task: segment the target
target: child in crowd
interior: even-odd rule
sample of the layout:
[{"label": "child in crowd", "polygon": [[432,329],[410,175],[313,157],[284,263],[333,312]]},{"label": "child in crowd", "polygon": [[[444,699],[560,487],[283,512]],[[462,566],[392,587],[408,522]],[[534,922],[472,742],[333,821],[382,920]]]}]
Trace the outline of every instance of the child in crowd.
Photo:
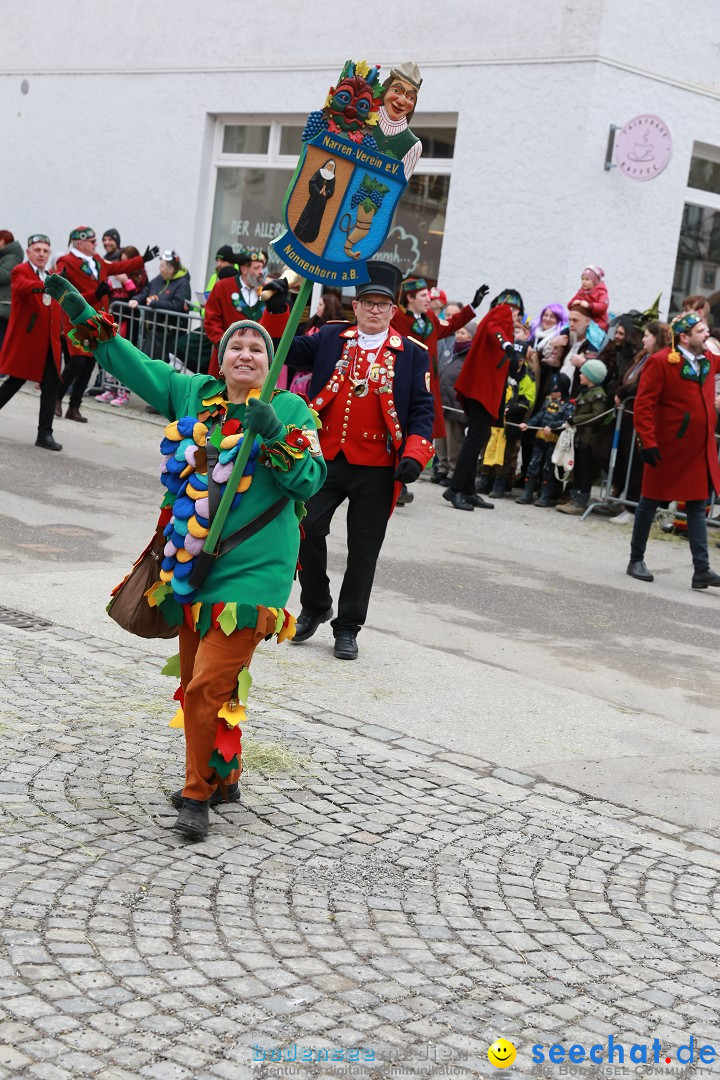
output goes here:
[{"label": "child in crowd", "polygon": [[501,499],[512,486],[521,433],[518,425],[522,422],[535,403],[536,393],[535,375],[529,361],[528,341],[531,329],[529,320],[516,320],[514,343],[514,354],[510,364],[504,417],[505,423],[502,427],[493,427],[485,450],[477,488],[478,494],[489,494],[491,498]]},{"label": "child in crowd", "polygon": [[540,496],[534,505],[545,508],[555,506],[556,502],[555,494],[557,486],[552,459],[553,450],[560,430],[573,416],[574,403],[569,399],[570,381],[567,376],[559,372],[552,372],[547,385],[547,393],[540,408],[527,422],[519,425],[520,432],[525,432],[531,427],[537,428],[533,450],[523,495],[516,499],[517,504],[531,504],[538,484],[542,482]]},{"label": "child in crowd", "polygon": [[[582,515],[587,508],[590,497],[594,470],[592,445],[603,426],[614,421],[614,413],[602,384],[607,377],[607,367],[600,359],[589,359],[580,369],[579,380],[581,389],[575,403],[573,423],[576,427],[574,454],[574,493],[571,501],[555,508],[560,512],[572,515]],[[597,420],[603,413],[608,414]]]},{"label": "child in crowd", "polygon": [[587,265],[583,270],[581,276],[581,285],[579,289],[569,302],[568,309],[574,303],[581,303],[586,313],[602,330],[607,331],[609,326],[608,318],[609,300],[607,288],[603,281],[604,275],[603,269],[598,266]]},{"label": "child in crowd", "polygon": [[455,383],[460,373],[477,329],[477,323],[473,320],[457,330],[454,336],[453,355],[449,363],[441,370],[439,379],[446,433],[445,447],[446,459],[440,458],[438,467],[441,474],[437,482],[442,486],[448,487],[456,465],[458,456],[463,445],[468,419],[455,393]]}]

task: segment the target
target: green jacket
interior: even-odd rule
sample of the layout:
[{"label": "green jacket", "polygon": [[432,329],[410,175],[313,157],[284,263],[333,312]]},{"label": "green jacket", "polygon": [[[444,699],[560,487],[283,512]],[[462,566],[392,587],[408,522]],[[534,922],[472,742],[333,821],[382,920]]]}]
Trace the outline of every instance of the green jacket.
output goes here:
[{"label": "green jacket", "polygon": [[[314,443],[286,472],[265,463],[262,452],[249,487],[237,507],[228,514],[221,536],[225,538],[262,513],[284,495],[291,500],[281,513],[251,538],[216,560],[203,586],[192,598],[192,604],[238,603],[238,626],[255,624],[253,612],[259,606],[283,608],[289,597],[296,567],[300,537],[295,503],[307,500],[322,486],[326,475],[326,466],[318,447],[315,416],[301,398],[286,391],[276,391],[272,404],[284,426],[279,436],[268,445],[283,444],[290,426],[306,431]],[[225,383],[206,374],[189,375],[175,371],[162,361],[151,359],[122,337],[117,336],[95,346],[95,357],[100,365],[171,421],[200,414],[225,399]],[[183,611],[171,592],[160,602],[160,609],[170,623],[180,624]],[[229,404],[226,419],[244,420],[245,406]],[[164,506],[175,500],[168,493]],[[202,621],[209,624],[209,616]]]},{"label": "green jacket", "polygon": [[603,427],[608,423],[613,421],[612,413],[600,420],[593,422],[596,417],[610,409],[606,393],[602,386],[590,386],[582,390],[577,397],[572,423],[577,426],[577,444],[584,447],[589,446]]}]

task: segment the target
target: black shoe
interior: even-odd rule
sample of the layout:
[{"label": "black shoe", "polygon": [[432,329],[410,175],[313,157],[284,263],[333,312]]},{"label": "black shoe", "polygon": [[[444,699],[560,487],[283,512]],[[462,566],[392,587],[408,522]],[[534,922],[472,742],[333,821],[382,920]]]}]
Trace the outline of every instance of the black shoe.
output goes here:
[{"label": "black shoe", "polygon": [[[182,793],[182,788],[167,796],[172,805],[180,811],[183,807],[185,800]],[[227,785],[227,802],[232,803],[240,800],[239,783]],[[209,799],[209,807],[212,808],[223,802],[223,798],[219,786]]]},{"label": "black shoe", "polygon": [[504,478],[496,478],[489,495],[490,499],[501,499],[505,497],[507,486],[506,482]]},{"label": "black shoe", "polygon": [[409,504],[413,502],[414,498],[414,493],[404,490],[399,496],[396,502],[396,506],[404,506]]},{"label": "black shoe", "polygon": [[465,497],[472,506],[485,509],[494,509],[494,504],[487,501],[488,500],[483,499],[481,495],[476,493]]},{"label": "black shoe", "polygon": [[[649,582],[654,581],[654,577],[647,567],[643,560],[638,560],[634,562],[630,561],[627,568],[627,574],[632,577],[642,581]],[[717,582],[720,584],[720,577]]]},{"label": "black shoe", "polygon": [[709,568],[705,571],[700,572],[694,571],[692,579],[692,589],[700,590],[709,587],[720,587],[720,576]]},{"label": "black shoe", "polygon": [[434,471],[430,478],[430,482],[436,484],[440,484],[445,479],[447,479],[447,474],[439,471]]},{"label": "black shoe", "polygon": [[356,635],[349,631],[340,631],[335,636],[334,656],[339,659],[352,660],[356,659],[358,655],[358,648],[356,639]]},{"label": "black shoe", "polygon": [[38,434],[35,444],[36,446],[47,450],[58,451],[62,451],[62,445],[54,439],[52,435],[48,434]]},{"label": "black shoe", "polygon": [[481,475],[477,480],[475,486],[475,493],[482,495],[489,494],[493,483],[492,477],[488,475]]},{"label": "black shoe", "polygon": [[185,798],[181,809],[173,828],[182,835],[193,840],[201,840],[207,837],[209,826],[209,799],[205,801],[200,801],[189,798]]},{"label": "black shoe", "polygon": [[[440,478],[438,482],[440,486],[446,487],[446,488],[450,486],[451,482],[449,475],[445,475]],[[717,545],[720,546],[720,543]]]},{"label": "black shoe", "polygon": [[443,498],[449,502],[456,509],[468,511],[473,511],[475,506],[460,492],[456,491],[451,488],[447,488],[443,493]]},{"label": "black shoe", "polygon": [[295,636],[291,639],[296,644],[304,642],[314,635],[319,625],[331,619],[333,615],[332,607],[319,614],[314,614],[303,609],[300,614],[296,622]]}]

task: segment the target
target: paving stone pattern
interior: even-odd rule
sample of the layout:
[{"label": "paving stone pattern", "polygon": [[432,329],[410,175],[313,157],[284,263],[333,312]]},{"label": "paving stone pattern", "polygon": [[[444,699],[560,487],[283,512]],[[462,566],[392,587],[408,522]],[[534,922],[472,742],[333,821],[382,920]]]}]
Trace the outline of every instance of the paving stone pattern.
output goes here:
[{"label": "paving stone pattern", "polygon": [[[164,796],[181,782],[182,737],[167,727],[174,688],[142,655],[46,630],[30,633],[4,626],[0,654],[4,705],[0,719],[0,1076],[99,1080],[293,1077],[490,1076],[486,1047],[502,1035],[519,1047],[513,1077],[532,1075],[529,1047],[536,1042],[650,1041],[656,1036],[670,1050],[694,1036],[720,1047],[717,987],[720,950],[718,839],[703,834],[686,836],[675,826],[476,760],[331,711],[313,719],[253,688],[247,737],[287,746],[308,760],[302,775],[266,777],[256,771],[243,776],[243,801],[213,813],[210,838],[201,844],[188,844],[170,830],[175,814]],[[270,1059],[312,1048],[344,1053],[343,1061],[276,1064]]]}]

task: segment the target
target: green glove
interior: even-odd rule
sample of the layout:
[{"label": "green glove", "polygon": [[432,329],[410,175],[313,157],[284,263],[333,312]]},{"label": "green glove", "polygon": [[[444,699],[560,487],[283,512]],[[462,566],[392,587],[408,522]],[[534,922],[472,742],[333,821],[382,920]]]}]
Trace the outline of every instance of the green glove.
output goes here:
[{"label": "green glove", "polygon": [[284,426],[277,415],[271,403],[262,401],[258,398],[251,398],[247,401],[244,427],[248,432],[259,435],[266,441],[274,441],[281,433]]},{"label": "green glove", "polygon": [[46,277],[45,284],[45,292],[58,302],[73,323],[79,324],[96,314],[95,310],[88,304],[73,284],[64,277],[57,274],[51,274]]}]

